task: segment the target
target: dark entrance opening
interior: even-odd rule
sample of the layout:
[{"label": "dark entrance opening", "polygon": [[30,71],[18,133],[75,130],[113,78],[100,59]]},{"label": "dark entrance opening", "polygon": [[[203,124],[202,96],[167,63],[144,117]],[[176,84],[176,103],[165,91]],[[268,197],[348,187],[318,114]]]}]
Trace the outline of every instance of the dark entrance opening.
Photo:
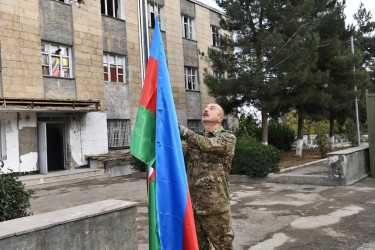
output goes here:
[{"label": "dark entrance opening", "polygon": [[47,141],[47,155],[48,171],[64,170],[64,135],[63,130],[64,132],[64,126],[63,124],[47,123],[46,127]]}]

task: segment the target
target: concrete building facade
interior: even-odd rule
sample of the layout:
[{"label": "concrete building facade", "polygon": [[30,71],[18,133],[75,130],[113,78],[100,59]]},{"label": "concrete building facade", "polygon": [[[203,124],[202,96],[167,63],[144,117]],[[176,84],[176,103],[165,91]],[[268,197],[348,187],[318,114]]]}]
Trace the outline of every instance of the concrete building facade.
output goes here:
[{"label": "concrete building facade", "polygon": [[[153,18],[158,11],[177,115],[179,122],[193,129],[201,129],[201,111],[207,104],[214,101],[203,82],[204,69],[210,67],[199,55],[199,51],[205,52],[211,46],[215,46],[215,34],[219,29],[220,12],[194,0],[51,0],[0,0],[0,158],[5,164],[5,171],[47,173],[54,170],[74,169],[88,164],[87,157],[91,155],[117,154],[128,150],[140,100],[144,70],[142,66],[142,19],[147,27],[148,35],[147,39],[151,41],[155,23]],[[146,10],[147,17],[141,15],[142,8]]]}]

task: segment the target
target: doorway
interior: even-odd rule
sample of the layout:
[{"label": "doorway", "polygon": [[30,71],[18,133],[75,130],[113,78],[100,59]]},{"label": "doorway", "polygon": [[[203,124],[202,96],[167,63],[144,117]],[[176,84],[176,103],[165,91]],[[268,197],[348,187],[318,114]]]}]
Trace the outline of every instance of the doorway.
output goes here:
[{"label": "doorway", "polygon": [[63,134],[64,128],[63,130],[64,126],[63,124],[57,124],[51,123],[53,124],[48,124],[46,125],[47,143],[47,157],[48,171],[64,170],[65,169],[64,164],[64,133]]},{"label": "doorway", "polygon": [[64,117],[38,117],[38,147],[39,169],[41,174],[46,174],[50,171],[57,171],[65,169],[65,126]]}]

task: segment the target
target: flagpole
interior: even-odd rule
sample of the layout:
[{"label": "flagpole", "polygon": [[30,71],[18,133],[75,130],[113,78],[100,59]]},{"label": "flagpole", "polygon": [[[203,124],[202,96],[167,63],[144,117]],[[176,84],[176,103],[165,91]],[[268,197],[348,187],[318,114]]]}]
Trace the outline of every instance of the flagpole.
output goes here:
[{"label": "flagpole", "polygon": [[[139,35],[139,42],[140,46],[139,47],[140,51],[141,77],[141,87],[143,88],[146,71],[147,64],[147,60],[149,55],[149,46],[148,29],[147,0],[139,0],[138,3],[138,13]],[[146,172],[146,181],[147,195],[149,192],[149,180],[150,166],[147,165]]]},{"label": "flagpole", "polygon": [[144,80],[146,71],[148,57],[149,55],[149,42],[148,25],[148,21],[147,0],[139,0],[138,3],[138,14],[139,34],[140,52],[141,74],[141,86],[143,87]]}]

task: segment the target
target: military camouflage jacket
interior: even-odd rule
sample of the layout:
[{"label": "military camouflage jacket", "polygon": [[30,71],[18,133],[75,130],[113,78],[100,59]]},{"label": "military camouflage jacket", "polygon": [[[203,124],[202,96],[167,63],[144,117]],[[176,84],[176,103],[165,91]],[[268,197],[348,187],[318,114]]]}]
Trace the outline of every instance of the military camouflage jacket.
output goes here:
[{"label": "military camouflage jacket", "polygon": [[216,214],[228,211],[230,207],[229,184],[229,174],[231,167],[231,163],[234,153],[236,138],[232,132],[224,130],[222,126],[217,129],[208,133],[196,133],[186,128],[185,129],[182,136],[182,143],[185,159],[188,180],[192,204],[195,213],[201,215]]}]

